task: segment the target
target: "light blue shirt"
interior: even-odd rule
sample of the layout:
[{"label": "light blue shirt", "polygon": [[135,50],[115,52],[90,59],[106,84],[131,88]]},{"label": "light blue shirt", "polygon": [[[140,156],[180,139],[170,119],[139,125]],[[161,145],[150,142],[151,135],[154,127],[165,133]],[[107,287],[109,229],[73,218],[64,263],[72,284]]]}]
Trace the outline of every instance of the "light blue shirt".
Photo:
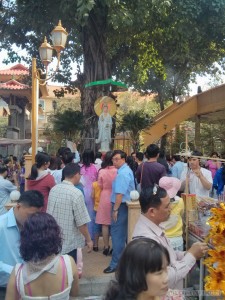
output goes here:
[{"label": "light blue shirt", "polygon": [[21,256],[19,252],[20,238],[20,232],[18,227],[16,221],[13,208],[11,208],[8,212],[1,216],[0,217],[0,286],[3,287],[7,285],[9,278],[14,266],[19,263],[23,262]]},{"label": "light blue shirt", "polygon": [[80,156],[78,151],[75,151],[75,154],[74,163],[79,163],[80,161]]},{"label": "light blue shirt", "polygon": [[115,203],[116,199],[116,194],[121,194],[123,195],[122,199],[122,203],[125,203],[126,201],[130,201],[130,192],[135,189],[134,178],[133,173],[129,166],[125,163],[118,169],[117,174],[117,175],[112,184],[112,189],[111,202],[114,203]]},{"label": "light blue shirt", "polygon": [[0,174],[0,215],[1,215],[7,212],[7,211],[4,206],[5,206],[6,203],[10,201],[10,193],[15,190],[17,190],[17,187],[10,182],[10,181],[6,179],[2,176]]},{"label": "light blue shirt", "polygon": [[179,179],[181,178],[181,175],[184,168],[184,163],[180,161],[177,161],[173,166],[171,169],[172,177],[175,177]]}]

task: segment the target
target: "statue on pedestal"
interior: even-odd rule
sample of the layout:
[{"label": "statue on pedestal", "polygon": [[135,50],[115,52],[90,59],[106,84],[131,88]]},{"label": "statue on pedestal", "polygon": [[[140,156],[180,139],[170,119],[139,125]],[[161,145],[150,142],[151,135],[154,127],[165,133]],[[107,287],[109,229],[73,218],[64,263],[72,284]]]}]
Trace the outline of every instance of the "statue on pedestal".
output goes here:
[{"label": "statue on pedestal", "polygon": [[[112,123],[112,114],[114,114],[116,105],[113,99],[108,97],[104,97],[102,97],[100,101],[99,100],[95,101],[98,103],[95,105],[95,110],[97,105],[98,107],[96,111],[98,115],[100,110],[101,112],[100,116],[99,114],[98,127],[98,137],[96,140],[96,144],[100,144],[100,148],[99,151],[104,152],[106,152],[110,150],[111,137]],[[110,99],[110,103],[109,101],[108,99]],[[106,101],[107,98],[108,101]],[[105,102],[104,99],[104,98],[105,98]]]}]

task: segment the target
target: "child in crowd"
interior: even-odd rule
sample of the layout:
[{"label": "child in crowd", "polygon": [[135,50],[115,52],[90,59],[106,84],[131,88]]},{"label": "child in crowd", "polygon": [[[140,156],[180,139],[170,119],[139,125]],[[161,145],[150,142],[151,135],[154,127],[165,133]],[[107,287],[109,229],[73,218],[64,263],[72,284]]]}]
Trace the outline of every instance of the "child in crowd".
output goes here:
[{"label": "child in crowd", "polygon": [[[94,222],[96,218],[96,215],[99,204],[101,192],[101,189],[98,183],[98,181],[94,181],[92,184],[92,197],[94,201]],[[93,251],[97,252],[98,250],[98,243],[99,237],[101,233],[102,226],[100,224],[96,224],[95,222],[94,229],[94,242]]]},{"label": "child in crowd", "polygon": [[178,192],[181,186],[181,181],[178,179],[174,177],[169,177],[163,176],[159,181],[159,185],[160,187],[165,189],[170,198],[171,202],[171,213],[169,219],[161,224],[165,229],[165,234],[170,241],[172,246],[173,246],[174,250],[178,250],[183,251],[183,236],[182,238],[183,230],[183,224],[182,217],[184,210],[184,206],[183,199],[177,196],[177,192]]}]

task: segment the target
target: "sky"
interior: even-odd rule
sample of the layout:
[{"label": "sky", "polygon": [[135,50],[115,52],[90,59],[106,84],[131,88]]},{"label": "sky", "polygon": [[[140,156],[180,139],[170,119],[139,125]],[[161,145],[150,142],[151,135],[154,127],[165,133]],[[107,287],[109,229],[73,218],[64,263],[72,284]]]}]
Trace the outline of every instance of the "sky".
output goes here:
[{"label": "sky", "polygon": [[[190,89],[190,96],[197,94],[198,85],[199,86],[201,86],[203,92],[204,91],[208,89],[209,89],[208,82],[210,81],[210,77],[204,76],[205,77],[199,76],[197,76],[196,81],[196,83],[192,83],[189,85]],[[16,64],[14,63],[12,63],[7,65],[3,64],[3,61],[6,57],[7,59],[7,53],[5,50],[1,50],[3,51],[0,51],[0,69],[2,69],[10,67],[14,65]],[[26,53],[25,50],[21,50],[18,48],[16,49],[17,53],[24,54]],[[56,61],[53,61],[51,64],[51,68],[55,69],[54,68],[56,65]],[[76,73],[76,64],[74,64],[74,72],[72,73]],[[74,76],[70,79],[74,80],[76,79],[74,74]],[[58,84],[54,82],[51,84],[55,85]],[[51,83],[51,81],[48,82]]]}]

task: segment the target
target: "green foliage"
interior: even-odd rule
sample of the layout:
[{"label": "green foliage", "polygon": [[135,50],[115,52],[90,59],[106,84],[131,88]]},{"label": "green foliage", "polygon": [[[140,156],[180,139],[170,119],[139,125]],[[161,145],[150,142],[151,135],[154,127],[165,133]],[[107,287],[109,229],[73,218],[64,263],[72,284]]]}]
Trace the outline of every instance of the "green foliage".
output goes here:
[{"label": "green foliage", "polygon": [[222,123],[214,124],[204,124],[206,123],[201,124],[201,143],[204,154],[211,155],[212,151],[216,151],[219,153],[224,153],[225,151],[225,133],[224,122],[220,122]]},{"label": "green foliage", "polygon": [[6,137],[6,133],[8,124],[8,117],[0,117],[0,137],[4,138]]},{"label": "green foliage", "polygon": [[84,121],[83,114],[79,111],[74,111],[70,109],[69,109],[62,112],[57,111],[55,115],[53,116],[52,117],[53,130],[57,132],[63,133],[65,138],[70,139],[77,139],[83,129],[84,125]]},{"label": "green foliage", "polygon": [[151,118],[145,111],[141,110],[137,110],[135,111],[129,111],[126,113],[122,115],[122,119],[117,128],[118,132],[129,132],[132,142],[134,151],[138,151],[140,148],[140,135],[142,130],[149,128],[152,122]]},{"label": "green foliage", "polygon": [[[174,101],[176,96],[185,93],[189,82],[193,79],[193,74],[209,72],[214,75],[216,71],[215,62],[221,63],[225,55],[225,0],[124,0],[26,0],[9,0],[4,2],[0,16],[1,48],[9,50],[9,61],[19,61],[20,57],[12,47],[12,43],[27,50],[28,54],[21,59],[31,63],[31,56],[38,57],[38,49],[45,35],[49,38],[49,34],[60,17],[69,34],[67,46],[62,56],[62,64],[63,68],[56,78],[62,82],[66,82],[79,88],[81,92],[81,110],[87,122],[85,137],[94,138],[97,126],[97,118],[92,118],[94,101],[100,96],[100,89],[84,89],[84,84],[93,81],[106,79],[114,76],[118,79],[122,80],[138,90],[156,92],[161,111],[165,106],[165,101],[170,100]],[[76,61],[80,66],[83,62],[83,73],[78,67],[78,77],[75,82],[71,82],[71,63]]]}]

